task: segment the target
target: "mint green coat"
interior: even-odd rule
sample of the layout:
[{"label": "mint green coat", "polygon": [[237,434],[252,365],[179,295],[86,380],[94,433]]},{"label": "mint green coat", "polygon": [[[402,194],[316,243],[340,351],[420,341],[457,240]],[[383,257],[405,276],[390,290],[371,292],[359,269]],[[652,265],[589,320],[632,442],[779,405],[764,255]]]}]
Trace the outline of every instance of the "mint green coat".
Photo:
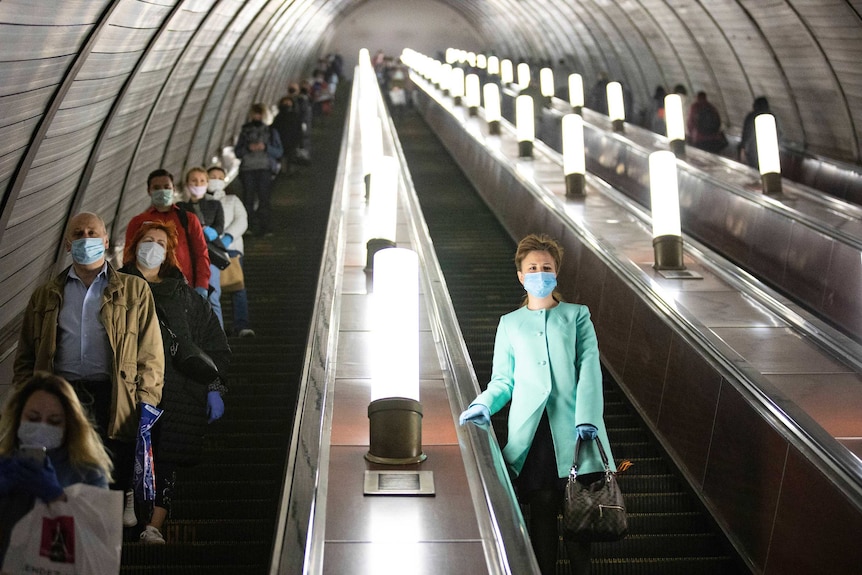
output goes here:
[{"label": "mint green coat", "polygon": [[[525,306],[501,317],[496,334],[491,381],[486,390],[471,403],[485,405],[493,415],[511,401],[508,423],[508,442],[502,453],[513,473],[520,474],[543,412],[547,410],[555,452],[559,477],[567,477],[571,467],[578,425],[588,423],[595,425],[613,470],[615,469],[603,417],[604,404],[598,344],[588,308],[582,305],[561,303],[553,309],[532,311]],[[581,444],[579,474],[604,470],[594,441]]]}]

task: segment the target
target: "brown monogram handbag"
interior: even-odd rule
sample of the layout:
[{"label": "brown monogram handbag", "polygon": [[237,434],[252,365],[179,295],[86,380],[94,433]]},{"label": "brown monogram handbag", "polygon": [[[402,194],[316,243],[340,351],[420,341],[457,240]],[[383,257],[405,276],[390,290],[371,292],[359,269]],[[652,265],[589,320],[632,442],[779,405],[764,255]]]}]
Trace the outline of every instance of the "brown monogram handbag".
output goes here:
[{"label": "brown monogram handbag", "polygon": [[570,540],[586,542],[601,541],[614,541],[624,538],[628,529],[627,518],[624,499],[616,480],[616,474],[610,470],[607,456],[600,440],[596,437],[597,447],[604,465],[604,476],[586,486],[576,481],[580,438],[576,440],[573,462],[566,489],[563,511],[563,529],[565,537]]}]

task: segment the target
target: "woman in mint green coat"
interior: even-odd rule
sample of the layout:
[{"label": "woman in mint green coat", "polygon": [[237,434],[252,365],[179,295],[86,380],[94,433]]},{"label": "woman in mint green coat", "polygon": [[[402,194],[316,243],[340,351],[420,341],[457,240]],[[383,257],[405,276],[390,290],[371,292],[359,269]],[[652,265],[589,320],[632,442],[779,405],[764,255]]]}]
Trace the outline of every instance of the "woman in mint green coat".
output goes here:
[{"label": "woman in mint green coat", "polygon": [[[461,415],[460,423],[489,424],[491,416],[511,401],[508,419],[508,439],[503,455],[514,478],[513,482],[520,501],[530,506],[529,529],[532,545],[543,574],[555,574],[558,536],[557,516],[561,508],[577,437],[585,440],[599,437],[613,466],[603,415],[602,377],[596,335],[587,307],[563,302],[554,290],[564,250],[556,241],[545,235],[529,235],[519,243],[515,257],[518,278],[527,292],[524,306],[501,317],[496,334],[491,382]],[[603,467],[595,441],[581,444],[578,481],[589,483],[602,476]],[[589,573],[590,544],[565,541],[573,573]]]}]

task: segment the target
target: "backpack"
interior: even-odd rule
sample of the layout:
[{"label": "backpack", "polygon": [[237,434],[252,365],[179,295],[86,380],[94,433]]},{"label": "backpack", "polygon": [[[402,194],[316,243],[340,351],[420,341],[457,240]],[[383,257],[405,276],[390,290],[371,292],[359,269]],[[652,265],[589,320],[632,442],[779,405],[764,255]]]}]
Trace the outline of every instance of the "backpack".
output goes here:
[{"label": "backpack", "polygon": [[721,127],[721,119],[719,114],[715,107],[711,105],[707,105],[701,109],[697,119],[697,129],[699,134],[714,134],[719,132]]}]

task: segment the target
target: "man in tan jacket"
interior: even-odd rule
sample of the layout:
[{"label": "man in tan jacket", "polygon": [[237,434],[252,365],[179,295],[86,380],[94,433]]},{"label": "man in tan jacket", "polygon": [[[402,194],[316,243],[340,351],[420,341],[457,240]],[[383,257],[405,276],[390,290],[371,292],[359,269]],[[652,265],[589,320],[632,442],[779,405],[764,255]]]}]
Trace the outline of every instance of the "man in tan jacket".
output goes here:
[{"label": "man in tan jacket", "polygon": [[83,212],[71,218],[64,237],[65,249],[72,254],[73,263],[56,277],[35,290],[26,309],[14,364],[14,384],[19,385],[39,369],[65,377],[73,385],[83,405],[88,408],[102,438],[113,457],[115,486],[126,490],[132,477],[134,448],[138,430],[138,405],[144,403],[156,406],[160,403],[164,373],[164,350],[153,298],[147,282],[140,278],[117,272],[105,259],[108,237],[105,224],[97,214]]}]

